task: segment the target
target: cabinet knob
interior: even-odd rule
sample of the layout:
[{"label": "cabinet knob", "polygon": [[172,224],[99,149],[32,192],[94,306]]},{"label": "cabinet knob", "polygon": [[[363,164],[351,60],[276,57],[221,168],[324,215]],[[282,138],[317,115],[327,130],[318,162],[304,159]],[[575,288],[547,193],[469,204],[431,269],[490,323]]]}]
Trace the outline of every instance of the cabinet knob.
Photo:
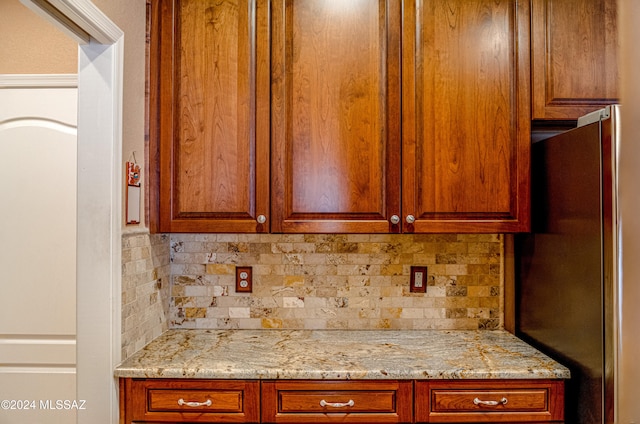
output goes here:
[{"label": "cabinet knob", "polygon": [[400,217],[397,215],[392,215],[390,219],[390,221],[393,225],[397,225],[400,221]]},{"label": "cabinet knob", "polygon": [[258,223],[260,224],[264,224],[266,221],[266,216],[261,214],[262,215],[258,215],[257,220]]},{"label": "cabinet knob", "polygon": [[415,218],[412,214],[406,216],[406,222],[409,224],[413,224],[415,222]]}]

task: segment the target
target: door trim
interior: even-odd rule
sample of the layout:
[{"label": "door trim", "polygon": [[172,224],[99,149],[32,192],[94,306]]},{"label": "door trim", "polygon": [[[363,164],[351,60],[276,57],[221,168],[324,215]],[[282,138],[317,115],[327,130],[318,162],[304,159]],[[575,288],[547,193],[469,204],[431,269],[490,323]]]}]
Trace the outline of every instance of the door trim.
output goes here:
[{"label": "door trim", "polygon": [[[90,406],[78,412],[78,423],[117,423],[119,419],[118,406],[118,390],[113,371],[121,356],[121,247],[122,225],[122,114],[124,33],[89,0],[19,0],[24,4],[79,42],[78,99],[78,183],[77,298],[77,398]],[[69,26],[81,29],[76,35]]]}]

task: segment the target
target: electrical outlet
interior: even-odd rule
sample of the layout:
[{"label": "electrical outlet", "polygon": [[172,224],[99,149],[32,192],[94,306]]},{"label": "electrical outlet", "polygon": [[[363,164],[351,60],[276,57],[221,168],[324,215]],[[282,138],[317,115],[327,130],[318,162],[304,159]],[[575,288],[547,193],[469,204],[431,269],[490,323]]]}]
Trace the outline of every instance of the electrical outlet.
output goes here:
[{"label": "electrical outlet", "polygon": [[252,267],[236,267],[236,292],[243,293],[252,293]]},{"label": "electrical outlet", "polygon": [[427,279],[427,266],[411,266],[410,277],[410,292],[421,293],[426,293]]}]

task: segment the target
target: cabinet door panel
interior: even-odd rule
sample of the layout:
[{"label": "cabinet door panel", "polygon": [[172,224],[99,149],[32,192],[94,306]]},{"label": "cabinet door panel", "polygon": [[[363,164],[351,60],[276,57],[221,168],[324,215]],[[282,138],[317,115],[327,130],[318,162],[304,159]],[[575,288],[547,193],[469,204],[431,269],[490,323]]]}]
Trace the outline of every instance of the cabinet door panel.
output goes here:
[{"label": "cabinet door panel", "polygon": [[120,378],[120,424],[149,423],[255,423],[260,422],[260,382],[256,380],[209,380],[181,378],[175,379],[160,378],[156,379]]},{"label": "cabinet door panel", "polygon": [[532,0],[532,55],[533,77],[533,119],[575,119],[589,112],[618,101],[618,86],[619,78],[617,65],[618,55],[616,0]]},{"label": "cabinet door panel", "polygon": [[528,229],[529,161],[528,47],[529,13],[528,2],[511,0],[490,1],[486,0],[453,1],[447,0],[409,1],[405,4],[403,55],[403,214],[417,217],[411,232],[521,231]]},{"label": "cabinet door panel", "polygon": [[266,231],[269,227],[256,224],[257,214],[268,214],[268,154],[268,28],[266,4],[264,0],[178,0],[157,2],[163,8],[159,22],[159,50],[157,54],[160,72],[158,84],[159,131],[160,189],[160,231]]},{"label": "cabinet door panel", "polygon": [[400,9],[398,0],[346,2],[334,1],[281,0],[273,2],[272,93],[272,172],[273,186],[272,211],[274,232],[389,232],[388,215],[399,212],[399,119],[400,114],[399,35]]},{"label": "cabinet door panel", "polygon": [[332,381],[328,380],[316,381],[294,381],[277,380],[262,382],[262,423],[289,423],[294,424],[317,423],[412,423],[413,407],[413,382],[409,380],[388,380]]},{"label": "cabinet door panel", "polygon": [[560,380],[436,380],[415,382],[415,422],[453,423],[471,422],[475,423],[524,422],[564,422],[564,381]]}]

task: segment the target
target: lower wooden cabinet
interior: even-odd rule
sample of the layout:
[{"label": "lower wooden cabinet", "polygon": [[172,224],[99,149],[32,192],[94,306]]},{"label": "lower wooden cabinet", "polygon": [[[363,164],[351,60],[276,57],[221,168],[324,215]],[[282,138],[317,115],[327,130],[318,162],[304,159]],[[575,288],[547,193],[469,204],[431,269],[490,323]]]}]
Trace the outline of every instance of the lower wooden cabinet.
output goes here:
[{"label": "lower wooden cabinet", "polygon": [[145,423],[260,423],[260,381],[181,379],[135,379],[128,378],[120,380],[120,424]]},{"label": "lower wooden cabinet", "polygon": [[432,380],[415,382],[415,422],[436,423],[515,423],[524,422],[531,423],[564,422],[564,382],[560,380]]},{"label": "lower wooden cabinet", "polygon": [[413,415],[413,384],[412,380],[400,381],[379,380],[375,381],[292,381],[279,380],[262,382],[262,422],[269,423],[411,423]]},{"label": "lower wooden cabinet", "polygon": [[120,424],[147,423],[279,423],[299,424],[312,423],[556,423],[564,421],[564,380],[557,380],[347,380],[331,381],[319,380],[278,380],[260,381],[189,379],[145,379],[121,378],[120,383]]}]

